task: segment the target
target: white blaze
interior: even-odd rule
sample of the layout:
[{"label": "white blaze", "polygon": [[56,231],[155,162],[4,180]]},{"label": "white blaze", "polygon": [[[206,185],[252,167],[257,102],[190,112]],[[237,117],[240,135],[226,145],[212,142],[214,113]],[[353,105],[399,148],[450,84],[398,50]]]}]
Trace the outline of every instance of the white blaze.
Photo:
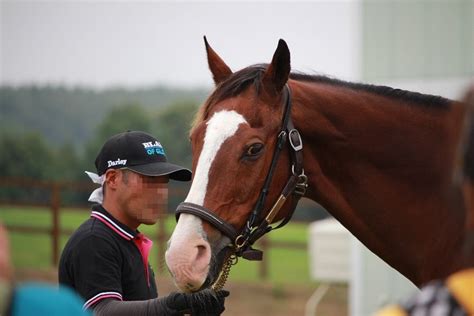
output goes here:
[{"label": "white blaze", "polygon": [[[189,286],[189,282],[182,276],[192,275],[195,282],[194,286],[198,287],[202,285],[209,271],[209,262],[203,264],[202,260],[193,261],[189,261],[188,254],[192,252],[196,259],[200,256],[201,260],[206,253],[202,253],[203,248],[198,246],[208,245],[206,236],[204,234],[202,226],[202,221],[199,217],[189,214],[182,213],[171,237],[168,251],[166,253],[166,260],[177,281],[180,282],[188,282],[186,286],[181,283],[181,287]],[[237,132],[240,124],[248,124],[242,115],[234,111],[221,111],[214,114],[208,122],[204,138],[203,147],[197,163],[192,185],[185,201],[199,205],[203,205],[206,194],[209,178],[209,172],[213,162],[223,143]],[[210,261],[210,247],[207,247],[207,253]],[[228,243],[225,237],[222,242]]]},{"label": "white blaze", "polygon": [[189,202],[195,204],[202,205],[206,194],[209,177],[209,172],[212,164],[221,146],[225,141],[227,139],[234,135],[238,129],[239,125],[243,123],[248,124],[244,117],[235,111],[227,111],[223,110],[214,114],[208,122],[204,140],[204,144],[199,158],[191,187],[185,202]]}]

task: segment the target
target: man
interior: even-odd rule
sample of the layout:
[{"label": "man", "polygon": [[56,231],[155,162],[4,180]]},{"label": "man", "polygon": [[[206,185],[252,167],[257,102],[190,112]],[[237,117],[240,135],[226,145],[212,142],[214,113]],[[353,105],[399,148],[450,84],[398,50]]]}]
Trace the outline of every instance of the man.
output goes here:
[{"label": "man", "polygon": [[94,162],[98,174],[88,173],[95,183],[101,183],[101,188],[94,191],[88,200],[99,203],[93,206],[90,219],[83,223],[71,237],[63,251],[59,266],[59,282],[75,289],[85,300],[84,308],[93,309],[96,315],[181,315],[188,312],[194,315],[220,315],[224,309],[224,300],[229,292],[206,290],[195,293],[171,293],[168,297],[158,298],[153,272],[148,262],[148,254],[153,243],[136,229],[141,224],[155,224],[160,213],[164,211],[167,192],[168,180],[189,181],[192,173],[187,169],[167,162],[163,147],[154,137],[146,133],[137,131],[129,131],[111,137],[103,146]]}]

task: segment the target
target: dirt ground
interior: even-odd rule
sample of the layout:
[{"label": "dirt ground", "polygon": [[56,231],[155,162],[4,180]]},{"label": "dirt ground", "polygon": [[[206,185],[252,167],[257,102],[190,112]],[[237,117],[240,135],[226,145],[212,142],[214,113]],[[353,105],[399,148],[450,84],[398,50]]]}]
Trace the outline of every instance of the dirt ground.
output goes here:
[{"label": "dirt ground", "polygon": [[[304,315],[305,311],[305,305],[307,301],[316,289],[316,285],[312,286],[304,285],[275,285],[267,282],[251,283],[231,282],[230,279],[225,289],[230,291],[230,295],[226,301],[226,310],[222,315],[229,316],[243,315],[250,316],[291,316]],[[318,306],[317,313],[318,316],[344,316],[348,314],[347,309],[347,286],[343,285],[332,285]],[[21,270],[16,272],[16,277],[19,282],[28,280],[29,281],[35,280],[53,283],[57,282],[56,270],[44,271]],[[157,281],[159,295],[161,296],[175,290],[174,286],[168,276],[158,276]]]}]

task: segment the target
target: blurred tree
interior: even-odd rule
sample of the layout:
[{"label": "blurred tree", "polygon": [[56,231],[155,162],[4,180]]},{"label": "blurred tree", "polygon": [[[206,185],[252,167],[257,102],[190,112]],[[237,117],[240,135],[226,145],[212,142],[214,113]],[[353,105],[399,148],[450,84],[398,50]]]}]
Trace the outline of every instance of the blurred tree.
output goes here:
[{"label": "blurred tree", "polygon": [[124,104],[116,107],[109,111],[105,118],[99,125],[96,130],[95,136],[87,143],[85,150],[83,166],[88,170],[95,171],[94,161],[98,152],[107,139],[116,134],[122,132],[129,130],[140,130],[150,133],[151,121],[149,113],[140,105],[135,103],[136,104]]},{"label": "blurred tree", "polygon": [[127,89],[118,87],[101,90],[91,89],[90,87],[51,85],[32,85],[13,87],[0,85],[0,127],[12,131],[34,131],[42,134],[48,143],[55,146],[59,146],[68,141],[72,141],[82,149],[86,142],[95,136],[97,126],[104,119],[111,109],[121,105],[137,103],[147,110],[154,110],[170,104],[175,101],[183,98],[195,100],[199,103],[208,94],[208,90],[198,89],[182,89],[159,86],[150,86],[145,88]]},{"label": "blurred tree", "polygon": [[[84,170],[95,171],[94,160],[101,146],[111,135],[128,130],[143,130],[155,136],[163,143],[169,160],[190,168],[191,164],[191,152],[188,137],[188,131],[199,101],[194,95],[204,95],[204,91],[171,91],[168,95],[159,89],[131,91],[108,90],[100,93],[93,90],[83,89],[68,89],[61,87],[34,87],[18,88],[0,87],[0,177],[24,177],[43,180],[71,180],[88,181]],[[0,195],[10,199],[18,197],[24,200],[37,201],[50,199],[48,192],[22,192],[17,188],[0,188]],[[178,183],[181,191],[187,191],[188,183]],[[85,198],[67,197],[68,200],[85,201]],[[171,105],[162,110],[163,106],[173,101]],[[140,103],[135,102],[131,100],[140,100]],[[15,193],[9,195],[7,191]]]},{"label": "blurred tree", "polygon": [[157,137],[165,148],[168,159],[173,162],[190,168],[192,161],[191,148],[189,140],[189,132],[193,119],[198,107],[195,101],[189,100],[184,100],[182,101],[176,102],[158,112],[156,123],[152,127],[152,134]]},{"label": "blurred tree", "polygon": [[[191,169],[192,159],[191,147],[189,140],[189,132],[193,119],[198,107],[196,102],[191,100],[183,100],[178,102],[175,102],[158,112],[156,122],[152,127],[152,134],[157,137],[165,148],[166,154],[169,161]],[[190,187],[190,182],[183,182],[171,181],[169,186],[170,190],[168,205],[168,209],[173,212],[177,205],[184,200],[186,192],[188,192]]]},{"label": "blurred tree", "polygon": [[17,177],[25,177],[37,179],[48,179],[52,169],[51,165],[54,157],[53,153],[41,135],[34,133],[17,134],[3,133],[0,136],[0,165],[0,176]]},{"label": "blurred tree", "polygon": [[136,104],[124,104],[112,109],[106,117],[98,127],[97,131],[97,136],[105,140],[115,134],[129,130],[136,130],[149,131],[151,124],[150,117],[147,111],[140,105],[135,103]]},{"label": "blurred tree", "polygon": [[82,176],[84,172],[82,170],[82,162],[79,157],[75,144],[65,143],[54,151],[53,168],[51,174],[51,178],[55,180],[68,180],[72,181],[77,180],[85,180]]},{"label": "blurred tree", "polygon": [[[2,133],[0,136],[0,177],[25,178],[40,180],[47,180],[51,178],[54,162],[54,154],[41,135],[34,133],[16,134],[10,133]],[[0,199],[5,200],[12,200],[45,203],[50,199],[49,192],[42,188],[32,188],[27,190],[16,187],[2,187],[0,189]]]}]

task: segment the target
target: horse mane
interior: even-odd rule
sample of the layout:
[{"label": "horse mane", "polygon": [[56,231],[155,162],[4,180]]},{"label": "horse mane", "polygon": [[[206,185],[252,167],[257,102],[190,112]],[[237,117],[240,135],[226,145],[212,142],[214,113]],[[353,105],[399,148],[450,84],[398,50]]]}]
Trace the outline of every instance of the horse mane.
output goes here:
[{"label": "horse mane", "polygon": [[351,82],[346,81],[321,75],[310,75],[298,72],[290,73],[290,78],[299,81],[306,81],[320,83],[330,84],[355,90],[368,92],[395,99],[398,99],[410,103],[423,106],[438,107],[447,107],[452,101],[443,97],[435,95],[425,94],[390,87],[386,86]]},{"label": "horse mane", "polygon": [[[291,72],[288,78],[298,81],[302,81],[327,84],[346,88],[354,90],[363,91],[403,101],[412,104],[424,106],[445,108],[449,106],[452,101],[440,96],[426,94],[393,88],[386,86],[350,82],[322,75],[311,75],[299,72]],[[235,97],[246,89],[249,85],[253,84],[258,95],[261,85],[261,78],[268,64],[257,64],[245,68],[232,74],[229,78],[217,85],[215,89],[198,111],[192,124],[191,133],[198,124],[206,119],[210,111],[212,105],[231,97]]]}]

